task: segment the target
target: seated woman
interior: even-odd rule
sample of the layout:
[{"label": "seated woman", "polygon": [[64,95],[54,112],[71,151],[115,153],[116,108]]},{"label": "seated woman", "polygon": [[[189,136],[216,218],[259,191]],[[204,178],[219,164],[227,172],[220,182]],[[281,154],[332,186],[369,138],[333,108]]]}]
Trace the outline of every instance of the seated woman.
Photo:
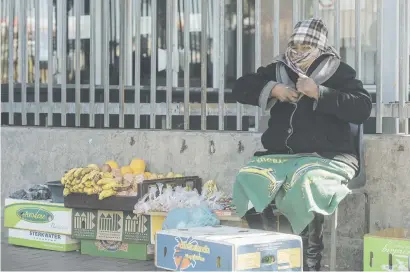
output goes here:
[{"label": "seated woman", "polygon": [[[323,247],[323,229],[324,215],[332,214],[342,199],[350,192],[346,183],[355,176],[358,169],[358,160],[354,144],[350,136],[350,123],[360,124],[369,118],[372,106],[370,94],[363,88],[362,82],[356,78],[355,70],[340,60],[340,56],[334,48],[328,45],[328,30],[321,19],[310,19],[297,23],[291,36],[285,53],[275,58],[270,65],[258,69],[256,73],[246,75],[238,79],[233,90],[236,100],[240,103],[258,106],[265,110],[270,110],[269,126],[262,136],[262,144],[267,151],[256,153],[247,166],[241,169],[237,176],[233,191],[234,203],[240,216],[249,216],[253,212],[262,213],[274,201],[277,208],[289,221],[294,233],[302,235],[304,252],[304,271],[319,271]],[[265,228],[262,223],[248,220],[250,227]]]}]

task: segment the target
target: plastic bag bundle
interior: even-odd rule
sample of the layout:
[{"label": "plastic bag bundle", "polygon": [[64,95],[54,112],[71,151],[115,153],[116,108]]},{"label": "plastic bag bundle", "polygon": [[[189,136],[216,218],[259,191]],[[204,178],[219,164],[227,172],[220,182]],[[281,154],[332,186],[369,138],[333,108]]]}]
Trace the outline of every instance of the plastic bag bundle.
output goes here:
[{"label": "plastic bag bundle", "polygon": [[199,227],[212,226],[219,225],[220,221],[216,215],[208,208],[203,206],[192,208],[177,208],[170,211],[167,216],[163,224],[162,228],[163,230],[170,229],[181,229]]},{"label": "plastic bag bundle", "polygon": [[169,186],[165,186],[158,183],[156,187],[151,187],[146,195],[144,195],[134,207],[134,213],[138,214],[152,212],[167,212],[179,208],[190,208],[202,206],[212,210],[221,209],[221,205],[217,201],[222,197],[222,193],[218,192],[214,192],[213,194],[199,194],[196,189],[189,191],[179,185],[173,189]]},{"label": "plastic bag bundle", "polygon": [[31,200],[47,200],[51,199],[51,192],[47,185],[35,185],[26,190],[22,189],[15,192],[10,195],[10,198],[16,199]]}]

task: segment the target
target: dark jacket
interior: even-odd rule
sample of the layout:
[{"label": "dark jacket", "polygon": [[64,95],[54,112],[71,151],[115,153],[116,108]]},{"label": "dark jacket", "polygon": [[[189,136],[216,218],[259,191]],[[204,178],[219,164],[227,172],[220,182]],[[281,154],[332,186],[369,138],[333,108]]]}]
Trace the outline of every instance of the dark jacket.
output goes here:
[{"label": "dark jacket", "polygon": [[269,153],[286,154],[299,153],[342,154],[356,155],[355,149],[350,136],[350,128],[349,123],[360,124],[369,118],[372,106],[371,98],[368,92],[364,89],[361,81],[357,79],[355,70],[345,63],[330,55],[323,55],[316,60],[308,70],[307,75],[313,79],[319,86],[319,98],[317,102],[311,98],[304,96],[296,103],[278,102],[271,97],[271,91],[275,84],[283,83],[294,88],[298,78],[297,74],[287,66],[283,56],[278,57],[273,63],[265,67],[260,67],[256,73],[246,75],[238,79],[233,90],[233,94],[239,103],[259,106],[266,110],[270,109],[269,127],[262,137],[262,143]]}]

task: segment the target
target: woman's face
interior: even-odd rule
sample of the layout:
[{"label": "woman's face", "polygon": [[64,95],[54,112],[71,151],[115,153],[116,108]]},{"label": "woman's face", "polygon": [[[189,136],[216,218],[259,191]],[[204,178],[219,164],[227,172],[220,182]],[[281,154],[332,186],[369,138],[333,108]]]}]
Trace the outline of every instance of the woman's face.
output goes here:
[{"label": "woman's face", "polygon": [[307,52],[308,52],[314,48],[310,45],[302,44],[294,44],[296,45],[292,46],[292,50],[296,51],[299,54],[303,54]]}]

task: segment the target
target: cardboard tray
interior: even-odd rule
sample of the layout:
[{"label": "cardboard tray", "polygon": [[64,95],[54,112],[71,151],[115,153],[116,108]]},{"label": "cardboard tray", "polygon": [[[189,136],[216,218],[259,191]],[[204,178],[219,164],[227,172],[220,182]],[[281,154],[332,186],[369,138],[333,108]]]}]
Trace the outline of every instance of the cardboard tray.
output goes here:
[{"label": "cardboard tray", "polygon": [[172,186],[189,186],[193,189],[197,189],[199,193],[201,192],[202,180],[196,176],[189,176],[191,177],[173,178],[168,178],[153,180],[148,180],[141,183],[138,188],[138,196],[112,196],[99,201],[98,195],[90,195],[79,193],[73,193],[64,197],[64,206],[68,208],[88,209],[97,210],[126,211],[133,211],[135,205],[141,197],[145,195],[149,190],[150,186],[155,186],[159,183],[166,185],[168,184]]},{"label": "cardboard tray", "polygon": [[136,203],[138,202],[140,196],[114,196],[106,198],[102,200],[98,200],[98,195],[90,195],[79,193],[73,193],[64,197],[64,206],[68,208],[86,209],[99,210],[126,211],[132,212]]}]

